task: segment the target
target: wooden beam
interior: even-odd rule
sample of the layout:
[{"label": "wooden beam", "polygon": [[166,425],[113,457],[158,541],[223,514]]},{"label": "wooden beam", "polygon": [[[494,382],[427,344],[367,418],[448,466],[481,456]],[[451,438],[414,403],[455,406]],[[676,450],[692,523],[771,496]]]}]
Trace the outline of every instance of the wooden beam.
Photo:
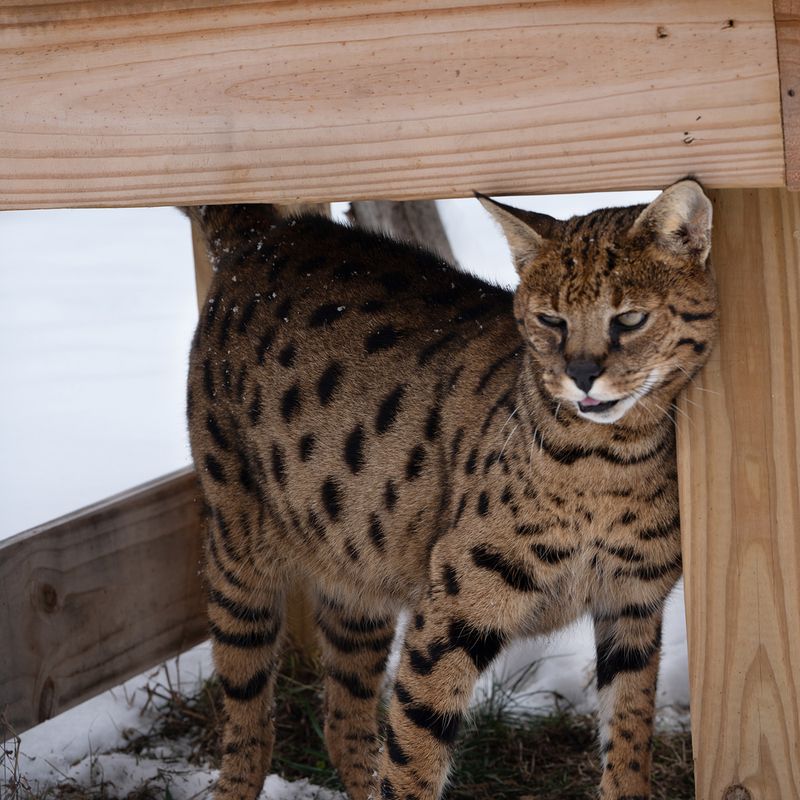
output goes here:
[{"label": "wooden beam", "polygon": [[504,0],[363,0],[292,3],[209,0],[85,0],[26,4],[0,0],[0,57],[4,66],[0,99],[0,208],[185,204],[270,200],[274,202],[467,196],[474,188],[494,194],[653,188],[694,172],[709,186],[783,186],[785,176],[773,0],[666,0],[657,4],[628,0],[509,3]]},{"label": "wooden beam", "polygon": [[789,189],[800,190],[800,0],[775,0],[775,16],[781,90],[781,100],[785,150],[786,172],[786,182]]},{"label": "wooden beam", "polygon": [[431,200],[412,201],[361,201],[352,203],[349,216],[358,226],[374,231],[388,233],[398,240],[420,244],[457,267],[457,263],[435,202]]},{"label": "wooden beam", "polygon": [[713,192],[715,221],[712,255],[718,280],[722,315],[720,341],[709,363],[690,389],[679,416],[678,452],[689,646],[693,740],[698,798],[709,800],[781,800],[800,797],[800,464],[800,238],[800,196],[783,190],[732,190]]},{"label": "wooden beam", "polygon": [[18,733],[183,650],[206,638],[205,604],[198,575],[201,546],[198,489],[193,471],[186,469],[4,541],[0,548],[0,709]]}]

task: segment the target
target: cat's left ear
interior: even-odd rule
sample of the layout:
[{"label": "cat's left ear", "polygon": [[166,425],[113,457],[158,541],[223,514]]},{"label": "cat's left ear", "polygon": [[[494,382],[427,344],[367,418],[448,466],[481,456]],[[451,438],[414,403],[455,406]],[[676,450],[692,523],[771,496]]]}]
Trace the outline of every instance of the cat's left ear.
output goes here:
[{"label": "cat's left ear", "polygon": [[555,235],[560,221],[545,214],[515,208],[498,202],[475,191],[475,196],[501,227],[508,243],[516,270],[519,272],[533,261],[545,241]]},{"label": "cat's left ear", "polygon": [[630,229],[630,236],[651,235],[657,245],[679,256],[696,260],[702,264],[707,258],[711,244],[712,207],[711,203],[697,182],[691,179],[684,179],[667,188],[643,210]]}]

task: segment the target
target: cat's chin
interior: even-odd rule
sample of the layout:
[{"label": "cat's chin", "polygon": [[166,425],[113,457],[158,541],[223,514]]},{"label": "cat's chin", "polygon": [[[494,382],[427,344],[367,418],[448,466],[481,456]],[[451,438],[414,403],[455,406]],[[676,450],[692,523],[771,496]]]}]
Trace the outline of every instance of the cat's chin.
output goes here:
[{"label": "cat's chin", "polygon": [[638,397],[632,394],[614,401],[610,406],[608,402],[604,402],[595,407],[590,407],[583,408],[580,401],[573,401],[576,413],[581,418],[588,421],[600,424],[612,424],[618,421],[636,404]]}]

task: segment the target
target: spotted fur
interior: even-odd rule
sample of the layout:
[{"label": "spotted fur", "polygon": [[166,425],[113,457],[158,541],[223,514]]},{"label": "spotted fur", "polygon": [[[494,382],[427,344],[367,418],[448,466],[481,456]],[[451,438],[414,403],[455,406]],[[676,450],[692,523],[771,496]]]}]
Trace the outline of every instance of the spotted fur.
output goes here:
[{"label": "spotted fur", "polygon": [[[564,222],[481,199],[504,229],[522,280],[513,294],[456,271],[424,251],[313,216],[284,219],[268,206],[209,207],[191,212],[203,226],[216,272],[193,342],[189,375],[191,444],[209,511],[206,571],[210,630],[228,715],[218,799],[254,798],[262,784],[273,748],[272,692],[285,626],[287,593],[293,585],[313,586],[325,672],[325,740],[350,796],[433,800],[441,796],[459,729],[476,679],[511,639],[554,631],[588,611],[596,628],[603,799],[649,797],[650,745],[663,603],[681,571],[672,401],[707,358],[717,322],[714,289],[707,265],[711,206],[696,183],[686,180],[669,188],[651,206],[602,210]],[[381,747],[376,712],[398,610],[412,610]]]}]

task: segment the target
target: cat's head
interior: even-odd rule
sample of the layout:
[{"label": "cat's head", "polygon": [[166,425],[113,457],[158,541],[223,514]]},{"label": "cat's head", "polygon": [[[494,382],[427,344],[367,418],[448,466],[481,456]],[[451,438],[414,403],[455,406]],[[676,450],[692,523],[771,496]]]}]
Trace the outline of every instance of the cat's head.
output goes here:
[{"label": "cat's head", "polygon": [[706,360],[716,332],[717,314],[715,285],[707,263],[711,239],[712,205],[696,181],[687,178],[667,188],[649,206],[603,209],[564,222],[542,214],[515,209],[477,195],[504,231],[521,281],[515,295],[515,315],[535,363],[541,391],[582,419],[605,424],[635,417],[644,424],[664,415],[671,401]]}]

